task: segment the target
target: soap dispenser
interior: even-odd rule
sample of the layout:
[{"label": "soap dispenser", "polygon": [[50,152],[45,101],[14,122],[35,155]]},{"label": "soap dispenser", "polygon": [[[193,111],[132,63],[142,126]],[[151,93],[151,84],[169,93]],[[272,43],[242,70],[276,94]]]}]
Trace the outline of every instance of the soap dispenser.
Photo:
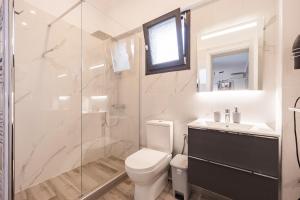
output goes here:
[{"label": "soap dispenser", "polygon": [[235,123],[240,123],[241,119],[241,114],[238,110],[238,107],[236,107],[235,106],[234,111],[232,115],[233,121]]}]

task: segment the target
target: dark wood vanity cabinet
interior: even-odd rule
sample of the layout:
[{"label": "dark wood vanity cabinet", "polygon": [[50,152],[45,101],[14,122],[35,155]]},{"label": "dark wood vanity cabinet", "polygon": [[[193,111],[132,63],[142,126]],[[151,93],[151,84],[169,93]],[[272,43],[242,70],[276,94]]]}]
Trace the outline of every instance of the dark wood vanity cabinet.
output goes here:
[{"label": "dark wood vanity cabinet", "polygon": [[194,185],[225,196],[235,200],[279,200],[279,195],[279,138],[275,137],[268,137],[252,135],[240,133],[221,131],[206,129],[197,129],[189,128],[188,143],[188,174],[189,182]]}]

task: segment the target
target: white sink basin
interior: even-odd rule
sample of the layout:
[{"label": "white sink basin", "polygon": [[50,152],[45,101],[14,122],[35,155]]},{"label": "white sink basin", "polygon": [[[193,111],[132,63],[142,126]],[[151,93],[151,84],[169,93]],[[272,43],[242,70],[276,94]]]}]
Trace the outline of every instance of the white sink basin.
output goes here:
[{"label": "white sink basin", "polygon": [[189,128],[194,128],[218,130],[230,132],[238,132],[246,134],[260,135],[263,136],[280,137],[280,133],[276,132],[264,123],[243,123],[239,124],[231,123],[227,124],[223,122],[214,122],[213,120],[207,119],[197,119],[197,120],[190,122],[188,125]]},{"label": "white sink basin", "polygon": [[223,122],[213,122],[207,121],[205,122],[207,126],[212,128],[221,129],[238,130],[242,131],[245,130],[243,131],[249,130],[254,127],[252,126],[254,125],[248,124],[241,124],[231,123],[227,124]]}]

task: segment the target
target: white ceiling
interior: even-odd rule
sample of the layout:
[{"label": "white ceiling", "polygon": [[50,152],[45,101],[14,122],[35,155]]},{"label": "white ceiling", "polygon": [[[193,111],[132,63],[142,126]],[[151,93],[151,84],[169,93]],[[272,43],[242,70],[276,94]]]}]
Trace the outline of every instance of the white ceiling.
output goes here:
[{"label": "white ceiling", "polygon": [[[83,27],[87,32],[92,33],[99,30],[112,36],[116,36],[124,33],[141,26],[144,23],[162,15],[170,11],[179,7],[184,7],[205,2],[209,0],[86,0],[82,7]],[[25,0],[25,1],[38,9],[42,10],[56,17],[59,16],[79,1],[80,0]],[[79,6],[62,19],[71,24],[80,27],[81,23],[80,16],[81,18],[81,7]]]}]

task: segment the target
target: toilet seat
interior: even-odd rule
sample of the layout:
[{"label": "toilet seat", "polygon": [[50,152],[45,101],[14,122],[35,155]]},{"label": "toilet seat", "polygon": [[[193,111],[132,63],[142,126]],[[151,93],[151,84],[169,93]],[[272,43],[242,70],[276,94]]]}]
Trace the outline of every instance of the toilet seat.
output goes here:
[{"label": "toilet seat", "polygon": [[173,147],[173,122],[169,122],[160,120],[154,120],[146,122],[146,137],[147,135],[146,147],[133,154],[126,158],[125,163],[125,169],[128,176],[134,184],[134,200],[155,200],[164,189],[168,183],[168,175],[170,163],[172,157]]},{"label": "toilet seat", "polygon": [[161,152],[156,150],[145,148],[144,148],[131,155],[126,159],[125,164],[127,169],[131,171],[133,171],[137,173],[142,173],[146,172],[151,171],[156,167],[165,161],[169,154],[165,152]]}]

